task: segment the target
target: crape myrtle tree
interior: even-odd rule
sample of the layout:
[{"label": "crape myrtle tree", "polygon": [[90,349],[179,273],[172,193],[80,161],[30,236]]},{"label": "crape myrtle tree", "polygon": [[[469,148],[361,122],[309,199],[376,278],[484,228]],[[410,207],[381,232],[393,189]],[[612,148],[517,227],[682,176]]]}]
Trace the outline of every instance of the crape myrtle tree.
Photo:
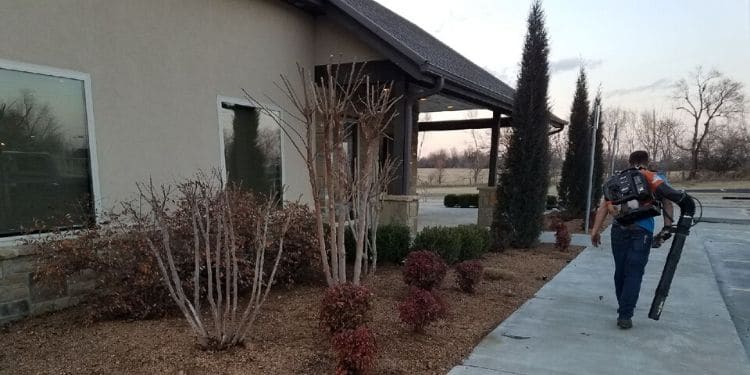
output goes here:
[{"label": "crape myrtle tree", "polygon": [[588,144],[590,136],[589,105],[586,73],[585,69],[581,67],[576,85],[576,89],[572,106],[568,131],[568,145],[562,168],[561,177],[558,187],[559,201],[566,211],[566,215],[573,217],[582,217],[585,210],[587,188],[588,168],[590,157]]},{"label": "crape myrtle tree", "polygon": [[[328,64],[324,74],[316,79],[302,67],[298,67],[299,84],[295,85],[288,76],[282,76],[278,86],[292,105],[292,110],[283,110],[285,116],[263,104],[244,90],[247,99],[258,106],[276,122],[305,164],[312,193],[313,209],[323,273],[329,287],[350,282],[359,286],[362,276],[376,271],[377,252],[375,237],[366,234],[376,232],[382,196],[388,183],[393,179],[395,169],[393,159],[380,163],[378,152],[387,127],[396,114],[393,107],[400,98],[391,95],[393,82],[373,82],[365,72],[364,63],[347,66]],[[354,261],[352,272],[347,272],[345,234],[350,229],[355,237]],[[358,136],[359,144],[357,166],[352,168],[347,152],[347,142],[355,131]],[[267,100],[274,103],[272,98],[267,96]]]},{"label": "crape myrtle tree", "polygon": [[512,118],[514,131],[512,135],[497,189],[498,198],[492,228],[496,246],[502,248],[507,246],[522,247],[530,247],[537,241],[542,229],[542,223],[549,178],[549,164],[550,158],[548,132],[549,121],[548,102],[549,66],[548,59],[549,49],[547,32],[544,25],[544,13],[540,1],[535,1],[531,8],[527,23],[528,27],[517,86]]}]

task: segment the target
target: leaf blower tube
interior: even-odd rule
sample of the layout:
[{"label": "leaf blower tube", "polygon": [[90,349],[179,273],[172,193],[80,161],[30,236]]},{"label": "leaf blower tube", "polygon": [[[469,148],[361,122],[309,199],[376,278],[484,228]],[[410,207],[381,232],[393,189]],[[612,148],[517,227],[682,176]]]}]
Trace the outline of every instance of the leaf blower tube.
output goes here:
[{"label": "leaf blower tube", "polygon": [[678,262],[679,262],[686,238],[689,235],[690,229],[693,225],[693,218],[696,209],[693,197],[684,192],[673,189],[666,184],[661,184],[656,190],[656,196],[665,198],[678,204],[680,208],[680,216],[675,229],[674,238],[668,254],[665,265],[652,302],[648,317],[654,320],[659,320],[667,296],[671,285]]}]

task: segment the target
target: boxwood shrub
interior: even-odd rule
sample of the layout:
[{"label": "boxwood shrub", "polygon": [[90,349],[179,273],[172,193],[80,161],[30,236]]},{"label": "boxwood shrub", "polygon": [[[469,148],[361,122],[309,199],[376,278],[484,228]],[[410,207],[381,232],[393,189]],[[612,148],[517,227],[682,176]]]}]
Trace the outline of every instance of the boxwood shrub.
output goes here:
[{"label": "boxwood shrub", "polygon": [[411,242],[411,236],[409,227],[402,224],[379,225],[377,235],[377,242],[378,262],[400,263],[409,253]]},{"label": "boxwood shrub", "polygon": [[[393,263],[400,263],[408,254],[410,249],[411,241],[410,231],[408,226],[401,224],[390,224],[379,226],[377,240],[378,263],[384,262]],[[345,245],[347,261],[353,262],[356,254],[356,243],[355,234],[348,226],[345,231]],[[368,233],[369,237],[373,234]]]},{"label": "boxwood shrub", "polygon": [[478,207],[479,201],[479,194],[447,194],[444,198],[444,206],[449,208],[458,207],[465,208],[474,207]]},{"label": "boxwood shrub", "polygon": [[490,246],[490,236],[488,228],[482,227],[474,224],[451,227],[438,226],[425,228],[416,236],[412,248],[415,250],[432,250],[439,254],[448,264],[452,264],[458,261],[476,259],[480,257],[488,251]]},{"label": "boxwood shrub", "polygon": [[455,228],[461,239],[461,245],[460,260],[470,260],[479,258],[489,250],[490,244],[490,238],[489,229],[475,224],[471,224],[469,225],[461,225]]},{"label": "boxwood shrub", "polygon": [[434,227],[427,227],[417,234],[412,247],[415,250],[427,250],[434,251],[440,255],[448,264],[452,264],[459,260],[461,253],[461,236],[455,227],[432,226]]},{"label": "boxwood shrub", "polygon": [[459,203],[458,200],[458,196],[455,194],[448,194],[444,196],[444,206],[450,208],[456,207]]}]

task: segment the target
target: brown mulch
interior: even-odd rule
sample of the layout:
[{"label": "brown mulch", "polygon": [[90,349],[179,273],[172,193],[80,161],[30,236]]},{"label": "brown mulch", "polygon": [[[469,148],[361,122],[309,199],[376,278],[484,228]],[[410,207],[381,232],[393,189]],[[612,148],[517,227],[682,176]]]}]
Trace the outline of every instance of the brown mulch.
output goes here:
[{"label": "brown mulch", "polygon": [[[44,373],[67,374],[300,374],[333,374],[334,359],[327,336],[318,327],[317,313],[322,290],[320,286],[301,286],[272,292],[259,323],[252,332],[249,345],[224,352],[208,352],[197,349],[186,322],[178,317],[147,321],[119,321],[88,324],[84,322],[85,311],[79,307],[46,316],[27,319],[0,330],[0,374]],[[443,374],[466,357],[481,339],[527,300],[581,251],[581,247],[572,247],[565,252],[557,251],[549,244],[537,248],[487,254],[482,261],[485,267],[501,269],[510,280],[484,280],[474,295],[465,294],[456,289],[453,273],[449,274],[439,292],[450,307],[447,317],[427,329],[425,334],[414,334],[399,321],[396,306],[407,290],[397,266],[384,266],[366,283],[375,294],[373,316],[369,326],[377,335],[378,357],[374,374]]]}]

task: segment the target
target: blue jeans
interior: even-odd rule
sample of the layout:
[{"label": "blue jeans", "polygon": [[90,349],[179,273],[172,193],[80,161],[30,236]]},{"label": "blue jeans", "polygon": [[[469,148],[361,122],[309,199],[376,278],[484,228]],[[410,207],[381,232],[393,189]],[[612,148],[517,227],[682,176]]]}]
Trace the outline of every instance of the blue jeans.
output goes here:
[{"label": "blue jeans", "polygon": [[632,318],[639,294],[643,275],[650,252],[653,234],[645,229],[638,226],[624,227],[615,223],[612,225],[611,236],[612,250],[615,263],[615,271],[614,278],[616,294],[619,306],[618,311],[619,319],[628,319]]}]

